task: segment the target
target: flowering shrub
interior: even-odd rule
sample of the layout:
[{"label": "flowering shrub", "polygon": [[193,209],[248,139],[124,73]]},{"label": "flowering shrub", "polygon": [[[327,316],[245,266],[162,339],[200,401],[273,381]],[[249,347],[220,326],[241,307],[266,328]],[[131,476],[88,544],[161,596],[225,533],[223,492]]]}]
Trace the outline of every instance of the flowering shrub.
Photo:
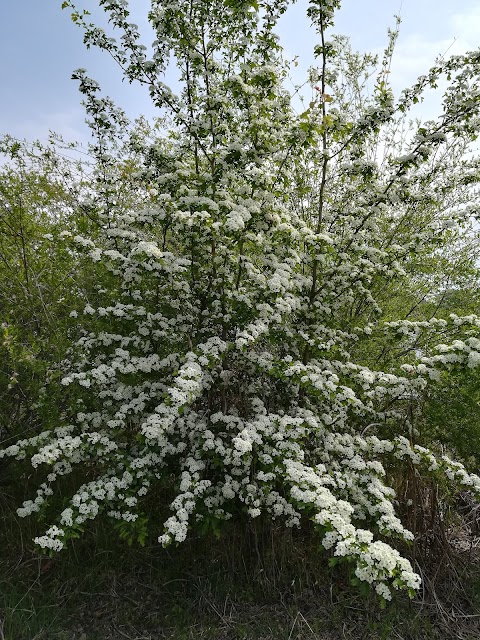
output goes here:
[{"label": "flowering shrub", "polygon": [[[312,102],[299,116],[283,83],[288,71],[273,27],[288,5],[287,1],[153,0],[149,18],[157,37],[148,56],[135,25],[129,23],[126,0],[99,0],[121,39],[114,40],[66,1],[85,31],[85,43],[109,51],[129,80],[146,84],[164,119],[158,128],[134,127],[128,136],[124,117],[81,70],[76,72],[95,134],[97,188],[92,201],[102,228],[101,237],[74,236],[75,246],[98,265],[99,286],[73,315],[80,331],[60,384],[77,391],[63,423],[0,452],[47,470],[35,498],[18,509],[21,516],[43,511],[64,475],[84,473],[84,479],[57,520],[36,542],[43,549],[59,550],[100,513],[139,533],[145,524],[142,501],[160,483],[168,482],[176,494],[158,540],[164,545],[183,542],[195,525],[231,519],[241,509],[253,519],[263,515],[295,528],[310,519],[334,559],[351,561],[357,582],[370,583],[381,597],[389,600],[393,589],[417,590],[421,579],[393,545],[414,539],[395,513],[395,493],[385,469],[410,464],[480,496],[480,479],[459,464],[415,443],[415,401],[447,369],[477,367],[480,361],[480,319],[473,315],[411,319],[404,312],[393,318],[391,301],[398,291],[429,277],[425,265],[445,257],[473,233],[472,221],[477,209],[478,160],[464,154],[478,129],[478,52],[440,62],[396,101],[382,71],[372,97],[366,98],[359,79],[374,60],[352,54],[341,38],[326,40],[338,0],[311,0],[308,12],[320,40],[315,52],[320,67],[311,70]],[[434,85],[443,73],[450,78],[442,115],[402,139],[394,133],[425,88]],[[143,206],[119,207],[116,197],[121,149],[135,156],[134,183],[143,194]],[[182,86],[177,95],[161,81],[173,54]],[[393,35],[382,69],[391,54]]]}]

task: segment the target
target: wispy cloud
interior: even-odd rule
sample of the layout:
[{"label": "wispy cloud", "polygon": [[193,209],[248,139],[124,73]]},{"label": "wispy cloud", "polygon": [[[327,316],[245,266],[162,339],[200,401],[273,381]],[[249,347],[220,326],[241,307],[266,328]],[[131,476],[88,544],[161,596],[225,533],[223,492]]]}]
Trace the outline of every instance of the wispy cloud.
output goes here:
[{"label": "wispy cloud", "polygon": [[[461,11],[457,10],[449,15],[447,21],[443,24],[442,32],[452,34],[447,37],[438,38],[426,37],[422,30],[401,35],[393,57],[391,78],[392,86],[396,94],[404,88],[413,84],[419,75],[426,74],[438,58],[462,54],[479,46],[480,42],[480,6],[470,6]],[[414,115],[423,119],[432,118],[439,114],[441,107],[441,97],[448,85],[448,81],[444,79],[439,82],[438,89],[426,92],[424,100],[415,110]]]},{"label": "wispy cloud", "polygon": [[75,141],[83,145],[89,144],[89,134],[88,129],[84,123],[85,116],[82,108],[76,108],[53,112],[45,112],[33,114],[27,118],[23,118],[13,119],[9,124],[8,130],[1,133],[8,133],[14,137],[21,139],[47,141],[50,130],[63,136],[65,140],[70,142]]},{"label": "wispy cloud", "polygon": [[480,5],[476,4],[471,6],[466,10],[454,13],[451,19],[451,24],[454,35],[470,49],[477,49],[480,45]]}]

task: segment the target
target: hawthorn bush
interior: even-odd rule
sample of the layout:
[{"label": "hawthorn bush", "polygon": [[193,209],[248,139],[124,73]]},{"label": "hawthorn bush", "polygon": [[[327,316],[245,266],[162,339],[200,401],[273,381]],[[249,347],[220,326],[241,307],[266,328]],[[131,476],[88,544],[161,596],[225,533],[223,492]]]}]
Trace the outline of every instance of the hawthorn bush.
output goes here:
[{"label": "hawthorn bush", "polygon": [[[72,316],[77,336],[60,368],[70,403],[55,427],[6,448],[1,453],[46,471],[36,495],[18,510],[20,516],[43,513],[66,476],[84,478],[52,526],[34,541],[45,550],[59,551],[100,514],[117,522],[121,533],[143,540],[149,525],[143,505],[159,486],[168,486],[175,496],[158,541],[165,546],[183,542],[192,528],[207,528],[245,513],[251,518],[268,517],[295,528],[311,520],[333,561],[351,562],[355,582],[371,584],[382,598],[390,599],[394,588],[414,593],[421,580],[394,545],[414,539],[399,519],[393,482],[407,467],[480,497],[480,478],[423,442],[416,427],[426,391],[456,372],[473,369],[480,363],[480,319],[474,313],[458,316],[436,303],[445,288],[458,286],[454,266],[461,255],[470,283],[476,279],[474,222],[478,209],[478,159],[470,148],[478,133],[480,52],[443,59],[395,100],[386,76],[397,32],[392,32],[383,60],[352,53],[345,38],[330,36],[338,0],[311,0],[307,13],[319,37],[308,85],[312,95],[308,108],[297,114],[284,82],[289,72],[274,28],[289,4],[286,0],[152,0],[149,21],[157,37],[148,51],[142,44],[125,0],[99,0],[118,38],[111,38],[68,0],[62,4],[84,30],[86,46],[99,46],[116,60],[128,81],[146,85],[162,119],[155,125],[139,123],[133,127],[83,70],[75,71],[95,138],[91,151],[97,161],[88,205],[97,222],[96,232],[79,234],[70,239],[95,271],[96,282]],[[402,133],[410,108],[445,75],[449,81],[440,116]],[[180,90],[176,93],[161,80],[174,60]],[[118,190],[127,173],[132,199],[119,198]],[[364,88],[373,68],[378,79],[370,97]]]}]

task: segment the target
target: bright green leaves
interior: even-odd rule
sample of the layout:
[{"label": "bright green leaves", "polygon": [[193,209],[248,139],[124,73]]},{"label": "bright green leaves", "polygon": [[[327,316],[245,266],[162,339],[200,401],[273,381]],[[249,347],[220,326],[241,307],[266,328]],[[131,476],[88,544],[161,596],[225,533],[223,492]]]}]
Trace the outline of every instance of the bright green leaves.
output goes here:
[{"label": "bright green leaves", "polygon": [[115,524],[115,527],[121,540],[125,540],[130,547],[135,543],[139,544],[143,548],[148,537],[149,527],[148,529],[149,518],[141,515],[136,517],[136,519],[128,521],[123,520]]},{"label": "bright green leaves", "polygon": [[84,18],[92,14],[87,10],[77,11],[72,1],[73,0],[65,0],[62,2],[61,9],[63,10],[67,8],[71,8],[72,10],[71,18],[72,22],[78,24],[82,22]]},{"label": "bright green leaves", "polygon": [[249,10],[253,10],[257,12],[259,11],[259,0],[224,0],[225,6],[226,6],[235,11],[241,11],[246,9]]}]

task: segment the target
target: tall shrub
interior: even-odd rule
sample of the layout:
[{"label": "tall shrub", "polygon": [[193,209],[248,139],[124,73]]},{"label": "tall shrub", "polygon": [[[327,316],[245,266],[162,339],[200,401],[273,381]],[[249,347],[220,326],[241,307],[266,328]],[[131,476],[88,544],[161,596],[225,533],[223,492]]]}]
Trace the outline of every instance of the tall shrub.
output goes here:
[{"label": "tall shrub", "polygon": [[[478,128],[478,51],[439,62],[396,100],[386,82],[392,38],[372,96],[364,97],[361,75],[376,60],[350,54],[341,39],[327,39],[338,0],[311,0],[307,12],[318,34],[317,67],[311,71],[312,101],[298,116],[284,82],[288,70],[274,28],[289,3],[284,0],[152,0],[149,18],[156,37],[148,54],[135,25],[129,23],[126,0],[99,0],[120,38],[112,39],[67,0],[75,21],[84,26],[86,46],[98,46],[116,59],[128,81],[145,84],[164,121],[151,135],[137,128],[128,139],[139,160],[135,178],[149,194],[144,206],[118,210],[115,195],[116,140],[128,138],[124,118],[82,69],[76,72],[96,138],[98,208],[103,237],[77,236],[76,241],[97,266],[100,281],[108,282],[78,314],[79,337],[61,384],[77,390],[68,418],[56,427],[1,452],[46,470],[36,497],[19,510],[20,516],[42,511],[66,474],[85,478],[57,520],[36,542],[45,549],[59,550],[101,512],[140,538],[145,534],[144,500],[161,484],[174,492],[170,515],[159,532],[160,544],[183,543],[191,529],[247,514],[253,519],[265,515],[292,528],[312,520],[322,544],[336,559],[351,562],[357,582],[371,583],[382,598],[390,599],[392,588],[415,592],[421,580],[395,546],[395,540],[413,540],[396,513],[395,494],[385,470],[411,464],[480,496],[480,479],[446,457],[415,444],[415,402],[444,368],[475,367],[480,361],[480,319],[473,315],[415,320],[386,316],[387,293],[404,283],[412,288],[416,262],[426,263],[468,228],[477,209],[478,160],[465,154]],[[450,80],[439,119],[421,124],[404,139],[394,133],[412,105],[445,74]],[[162,81],[173,59],[180,76],[177,94]]]}]

